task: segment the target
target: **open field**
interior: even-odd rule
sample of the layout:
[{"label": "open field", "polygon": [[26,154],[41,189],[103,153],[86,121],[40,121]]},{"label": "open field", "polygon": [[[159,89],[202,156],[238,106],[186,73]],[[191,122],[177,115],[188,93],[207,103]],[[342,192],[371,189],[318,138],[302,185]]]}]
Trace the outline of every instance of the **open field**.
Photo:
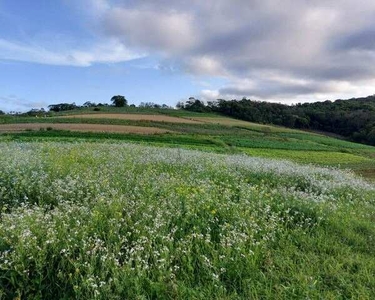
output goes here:
[{"label": "open field", "polygon": [[126,120],[145,121],[166,122],[173,123],[177,123],[198,124],[203,122],[183,118],[175,117],[164,115],[139,114],[103,114],[97,113],[99,114],[85,114],[73,115],[65,116],[65,118],[81,118],[88,119],[86,118],[93,119],[115,119]]},{"label": "open field", "polygon": [[207,152],[142,146],[123,143],[6,142],[0,144],[0,298],[5,299],[305,299],[373,299],[375,295],[375,244],[373,223],[375,219],[375,187],[349,172],[239,155],[216,154]]},{"label": "open field", "polygon": [[242,127],[247,128],[251,130],[266,132],[295,132],[295,130],[283,127],[272,126],[254,123],[235,119],[226,117],[221,117],[217,116],[211,117],[203,117],[195,116],[190,119],[195,121],[208,123],[224,125],[229,126]]},{"label": "open field", "polygon": [[122,133],[150,134],[163,133],[172,132],[167,130],[154,127],[125,126],[117,125],[86,124],[67,124],[45,123],[21,123],[19,124],[5,124],[7,125],[0,124],[0,132],[18,132],[28,130],[39,130],[43,129],[64,130],[76,131],[87,132],[99,132]]},{"label": "open field", "polygon": [[[177,110],[155,110],[149,109],[104,107],[99,113],[88,109],[83,109],[61,113],[54,113],[41,118],[22,116],[0,116],[0,124],[18,126],[42,126],[67,130],[74,127],[83,131],[83,128],[92,129],[97,126],[101,128],[117,128],[111,132],[108,129],[106,133],[71,132],[59,132],[55,130],[42,132],[37,131],[19,133],[8,131],[2,135],[5,139],[40,140],[56,139],[73,140],[112,140],[151,144],[156,146],[171,147],[177,147],[224,153],[243,153],[248,155],[279,159],[284,159],[306,164],[312,163],[324,166],[327,165],[353,169],[357,172],[369,178],[375,177],[375,148],[370,146],[350,142],[318,134],[289,129],[270,125],[256,124],[212,114],[203,114]],[[149,136],[145,137],[143,133],[162,133],[169,132],[165,135]],[[39,125],[30,125],[35,123]]]},{"label": "open field", "polygon": [[[14,116],[0,116],[0,254],[0,299],[288,299],[373,299],[375,295],[375,266],[375,227],[375,186],[369,180],[375,177],[375,148],[317,134],[211,116],[169,111],[167,115],[139,111],[131,117],[127,114],[115,114],[109,109],[107,114],[55,114],[44,118]],[[356,177],[351,169],[367,178]]]}]

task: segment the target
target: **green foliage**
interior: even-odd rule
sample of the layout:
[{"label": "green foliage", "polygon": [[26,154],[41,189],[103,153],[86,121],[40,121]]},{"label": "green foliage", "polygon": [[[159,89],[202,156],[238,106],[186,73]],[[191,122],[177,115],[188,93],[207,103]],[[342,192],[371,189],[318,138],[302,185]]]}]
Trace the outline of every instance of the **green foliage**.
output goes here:
[{"label": "green foliage", "polygon": [[83,108],[79,110],[45,114],[41,117],[18,116],[5,115],[0,117],[0,124],[27,123],[78,123],[93,124],[126,125],[146,127],[155,127],[168,130],[174,133],[151,135],[71,132],[54,130],[38,132],[8,133],[5,139],[26,140],[57,140],[72,141],[85,139],[92,141],[126,141],[136,143],[150,144],[165,147],[179,147],[187,149],[196,149],[224,153],[244,153],[249,155],[292,160],[302,163],[310,163],[335,166],[354,169],[368,177],[375,177],[375,147],[352,142],[318,134],[276,126],[253,123],[221,116],[210,113],[200,113],[183,110],[157,109],[152,108],[126,107],[119,108],[107,106],[100,106],[101,112],[108,113],[161,114],[195,120],[200,123],[193,124],[161,122],[151,121],[115,119],[83,118],[63,118],[71,114],[75,115],[93,113],[92,108]]},{"label": "green foliage", "polygon": [[309,163],[323,165],[346,165],[361,164],[366,163],[370,166],[374,165],[374,160],[361,156],[348,153],[321,151],[297,151],[293,150],[271,149],[263,150],[265,149],[243,149],[243,151],[250,155],[255,156],[278,159],[285,159],[307,164]]},{"label": "green foliage", "polygon": [[113,96],[111,99],[112,104],[116,107],[123,107],[127,106],[127,101],[125,97],[121,95],[115,95],[117,96]]},{"label": "green foliage", "polygon": [[318,299],[371,299],[375,297],[375,268],[374,187],[348,172],[247,157],[243,155],[230,156],[177,149],[164,149],[125,144],[59,143],[48,142],[36,143],[9,142],[0,144],[0,229],[0,298],[7,299]]},{"label": "green foliage", "polygon": [[[375,127],[375,96],[368,96],[370,97],[345,100],[341,100],[299,104],[291,106],[277,103],[254,101],[245,98],[241,100],[228,100],[219,99],[216,103],[211,103],[201,109],[201,111],[212,111],[243,120],[260,123],[280,125],[292,128],[306,128],[335,133],[349,138],[354,141],[375,145],[375,141],[373,131]],[[186,110],[192,109],[187,105],[180,107]]]},{"label": "green foliage", "polygon": [[71,104],[67,103],[61,103],[59,104],[53,104],[48,106],[49,110],[55,112],[67,111],[76,109],[79,107],[74,103]]}]

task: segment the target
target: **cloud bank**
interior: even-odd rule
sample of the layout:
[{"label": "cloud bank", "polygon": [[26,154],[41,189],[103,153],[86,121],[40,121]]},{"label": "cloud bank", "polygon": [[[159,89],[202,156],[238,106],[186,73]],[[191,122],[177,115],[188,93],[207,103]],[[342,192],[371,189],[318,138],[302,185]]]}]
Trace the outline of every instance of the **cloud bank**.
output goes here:
[{"label": "cloud bank", "polygon": [[236,97],[248,96],[263,99],[291,99],[351,94],[355,95],[374,92],[375,58],[375,1],[323,0],[312,1],[272,0],[209,0],[205,1],[193,0],[188,2],[179,0],[145,0],[143,1],[118,1],[111,3],[107,1],[102,13],[101,21],[107,35],[118,39],[127,46],[163,55],[175,63],[177,61],[183,71],[198,75],[221,76],[228,79],[229,84],[219,90],[205,91],[204,95]]},{"label": "cloud bank", "polygon": [[94,41],[83,46],[78,41],[75,49],[51,48],[41,44],[0,39],[0,60],[14,60],[46,64],[85,67],[98,63],[119,63],[148,55],[160,58],[159,70],[177,70],[198,77],[220,77],[228,83],[223,86],[211,88],[205,87],[200,96],[207,101],[217,97],[230,98],[240,98],[244,96],[263,100],[278,101],[310,101],[375,94],[375,2],[371,0],[317,0],[313,1],[297,0],[149,0],[63,0],[75,10],[80,11],[83,20],[88,23]]}]

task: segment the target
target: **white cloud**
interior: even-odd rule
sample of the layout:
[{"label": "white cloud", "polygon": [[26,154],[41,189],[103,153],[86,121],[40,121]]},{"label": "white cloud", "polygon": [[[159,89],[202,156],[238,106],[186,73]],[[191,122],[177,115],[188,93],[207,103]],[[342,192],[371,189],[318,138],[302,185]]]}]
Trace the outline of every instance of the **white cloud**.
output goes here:
[{"label": "white cloud", "polygon": [[96,63],[114,63],[126,61],[138,58],[145,55],[134,53],[127,48],[122,44],[114,40],[111,40],[105,43],[92,46],[89,50],[77,50],[55,51],[47,49],[39,45],[21,43],[0,39],[0,60],[8,60],[21,61],[44,64],[54,65],[86,67]]},{"label": "white cloud", "polygon": [[13,111],[22,112],[33,107],[34,108],[43,108],[47,107],[47,103],[43,101],[29,101],[16,95],[12,95],[2,96],[0,94],[0,110],[7,111],[5,112]]},{"label": "white cloud", "polygon": [[179,63],[184,71],[197,75],[225,76],[231,83],[219,89],[221,95],[239,95],[265,99],[304,98],[338,95],[336,89],[341,88],[349,97],[354,89],[345,88],[347,82],[366,91],[372,91],[371,87],[366,85],[375,75],[375,54],[374,25],[375,2],[368,0],[361,1],[361,5],[351,0],[283,1],[278,3],[273,0],[211,0],[203,1],[161,0],[121,1],[114,1],[103,17],[104,25],[109,34],[118,38],[127,45],[153,52],[163,53],[166,58]]},{"label": "white cloud", "polygon": [[105,19],[106,25],[109,33],[121,39],[126,43],[135,46],[139,45],[144,48],[156,51],[161,50],[167,53],[171,51],[178,52],[194,48],[197,42],[196,33],[193,28],[194,20],[193,16],[188,13],[171,10],[167,11],[158,11],[156,15],[154,11],[134,9],[114,8],[116,9],[109,10]]},{"label": "white cloud", "polygon": [[212,57],[206,56],[195,56],[189,59],[186,59],[185,64],[185,69],[189,72],[195,74],[204,75],[221,76],[225,76],[227,72],[226,71],[221,64],[221,62]]},{"label": "white cloud", "polygon": [[[142,57],[144,52],[161,59],[161,64],[156,63],[154,67],[165,70],[186,72],[198,77],[209,76],[225,78],[228,83],[220,87],[202,91],[202,97],[248,97],[271,100],[286,99],[290,100],[332,98],[342,94],[348,97],[359,94],[373,93],[372,80],[375,76],[375,1],[363,0],[360,4],[351,0],[282,1],[268,0],[193,0],[189,1],[177,0],[63,0],[72,4],[81,14],[93,36],[88,38],[92,44],[74,48],[70,46],[53,48],[54,42],[36,44],[0,39],[0,59],[24,61],[56,65],[89,66],[96,63],[115,63]],[[72,45],[80,45],[80,41],[72,41]]]},{"label": "white cloud", "polygon": [[201,97],[200,95],[201,100],[206,101],[212,101],[217,100],[220,96],[220,92],[217,90],[212,90],[206,89],[201,91]]}]

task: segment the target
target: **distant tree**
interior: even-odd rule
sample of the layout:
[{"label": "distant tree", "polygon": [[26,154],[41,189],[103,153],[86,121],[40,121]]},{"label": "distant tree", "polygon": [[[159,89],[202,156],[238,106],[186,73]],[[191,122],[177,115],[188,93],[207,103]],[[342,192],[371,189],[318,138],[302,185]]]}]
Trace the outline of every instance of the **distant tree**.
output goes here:
[{"label": "distant tree", "polygon": [[31,116],[38,116],[45,115],[45,111],[44,108],[40,108],[42,109],[32,109],[26,113],[26,115]]},{"label": "distant tree", "polygon": [[195,97],[190,97],[186,103],[184,105],[184,109],[186,110],[198,112],[205,112],[210,110],[210,108],[206,106],[205,106],[204,102],[198,99],[193,98]]},{"label": "distant tree", "polygon": [[176,108],[179,109],[184,109],[185,105],[183,101],[180,101],[176,104]]},{"label": "distant tree", "polygon": [[127,101],[125,97],[121,95],[115,95],[117,96],[113,96],[111,99],[112,104],[116,107],[122,107],[127,106]]},{"label": "distant tree", "polygon": [[157,104],[153,102],[141,102],[139,105],[140,108],[155,108],[157,109],[161,108],[161,105]]},{"label": "distant tree", "polygon": [[207,107],[211,109],[212,110],[218,109],[217,108],[219,104],[219,101],[217,100],[215,101],[207,101]]},{"label": "distant tree", "polygon": [[83,106],[84,107],[96,107],[97,105],[93,102],[88,101],[84,103]]},{"label": "distant tree", "polygon": [[375,126],[368,134],[366,138],[366,140],[367,140],[369,144],[374,145],[375,145]]},{"label": "distant tree", "polygon": [[4,115],[5,114],[1,109],[0,111],[0,115]]},{"label": "distant tree", "polygon": [[62,103],[58,104],[53,104],[48,106],[49,110],[52,111],[57,112],[71,110],[77,109],[79,107],[74,103],[71,104],[67,103]]}]

